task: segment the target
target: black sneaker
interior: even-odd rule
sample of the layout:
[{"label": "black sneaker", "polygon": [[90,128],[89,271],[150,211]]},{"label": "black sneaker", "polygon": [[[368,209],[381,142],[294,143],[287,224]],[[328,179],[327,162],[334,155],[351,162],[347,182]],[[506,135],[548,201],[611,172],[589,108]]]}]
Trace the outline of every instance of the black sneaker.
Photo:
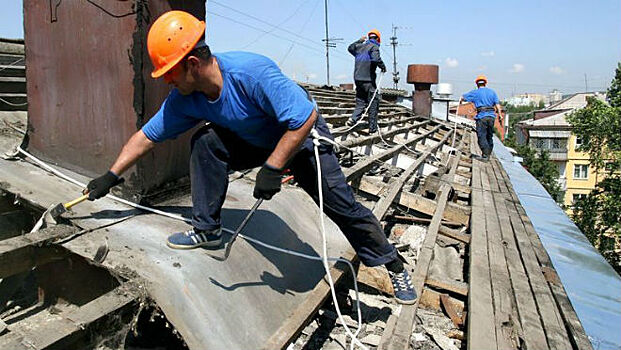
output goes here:
[{"label": "black sneaker", "polygon": [[350,127],[354,126],[357,123],[352,119],[348,119],[345,124]]},{"label": "black sneaker", "polygon": [[407,271],[405,269],[400,273],[396,273],[389,271],[389,275],[391,279],[393,285],[395,297],[398,303],[405,304],[414,304],[417,299],[417,294],[413,287],[411,279]]}]

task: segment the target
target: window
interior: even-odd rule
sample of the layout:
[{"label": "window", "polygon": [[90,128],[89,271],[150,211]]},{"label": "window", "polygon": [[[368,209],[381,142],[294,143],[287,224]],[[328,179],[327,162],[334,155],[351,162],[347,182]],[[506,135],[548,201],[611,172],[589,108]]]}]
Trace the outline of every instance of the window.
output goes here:
[{"label": "window", "polygon": [[566,162],[560,162],[558,163],[557,163],[559,175],[560,178],[565,178],[565,176]]},{"label": "window", "polygon": [[588,171],[589,165],[583,164],[585,165],[574,165],[574,179],[588,179]]},{"label": "window", "polygon": [[573,194],[572,197],[572,204],[575,204],[578,200],[585,199],[587,195],[588,194]]},{"label": "window", "polygon": [[560,149],[562,146],[561,139],[553,139],[551,149]]},{"label": "window", "polygon": [[546,139],[536,139],[535,142],[535,146],[537,149],[541,149],[545,148],[546,143]]},{"label": "window", "polygon": [[584,140],[582,136],[576,136],[575,150],[579,150],[577,149],[583,144]]}]

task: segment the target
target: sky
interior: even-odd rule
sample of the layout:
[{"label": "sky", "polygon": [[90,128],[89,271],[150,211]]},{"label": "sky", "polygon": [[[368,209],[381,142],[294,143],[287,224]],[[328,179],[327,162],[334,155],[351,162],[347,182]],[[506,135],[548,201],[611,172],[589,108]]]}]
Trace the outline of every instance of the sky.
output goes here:
[{"label": "sky", "polygon": [[[556,88],[564,94],[607,89],[612,79],[617,63],[621,61],[621,0],[597,0],[535,1],[531,0],[427,1],[396,0],[390,1],[350,0],[328,0],[329,37],[342,39],[330,51],[330,81],[331,85],[353,82],[353,58],[347,51],[347,46],[375,27],[382,33],[381,55],[388,68],[388,73],[393,72],[393,51],[390,42],[393,26],[397,27],[396,32],[399,44],[396,48],[397,69],[401,77],[399,87],[411,91],[414,86],[406,83],[407,64],[437,64],[440,69],[440,82],[453,84],[454,97],[474,88],[474,77],[484,73],[489,79],[489,87],[497,91],[501,99],[522,93],[547,93]],[[238,1],[212,0],[207,2],[207,41],[214,52],[240,50],[260,53],[273,59],[287,75],[299,81],[326,84],[325,25],[324,0],[287,0]],[[3,0],[0,16],[0,37],[23,38],[22,0]],[[381,87],[393,87],[392,75],[387,73],[381,80]],[[84,6],[93,6],[84,1]]]}]

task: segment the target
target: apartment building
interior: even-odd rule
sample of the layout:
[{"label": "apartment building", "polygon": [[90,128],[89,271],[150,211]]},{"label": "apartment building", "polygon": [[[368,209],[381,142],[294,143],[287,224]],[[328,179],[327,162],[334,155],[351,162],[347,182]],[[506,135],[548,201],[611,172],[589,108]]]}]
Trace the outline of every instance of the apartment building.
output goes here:
[{"label": "apartment building", "polygon": [[567,212],[571,214],[571,207],[577,199],[588,194],[602,178],[602,174],[596,173],[590,163],[589,154],[577,151],[583,140],[581,136],[572,133],[572,127],[566,119],[569,114],[578,109],[586,106],[586,97],[591,96],[604,100],[606,94],[598,93],[577,93],[543,110],[535,111],[533,119],[522,121],[516,124],[517,143],[526,144],[539,151],[544,150],[549,152],[550,158],[557,166],[559,173],[559,183],[563,192],[563,202],[567,208]]}]

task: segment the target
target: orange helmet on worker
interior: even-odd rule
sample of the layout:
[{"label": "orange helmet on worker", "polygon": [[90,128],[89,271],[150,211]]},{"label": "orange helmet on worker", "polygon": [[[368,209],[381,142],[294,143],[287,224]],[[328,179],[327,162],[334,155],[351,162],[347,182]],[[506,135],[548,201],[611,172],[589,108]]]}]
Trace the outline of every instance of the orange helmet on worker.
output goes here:
[{"label": "orange helmet on worker", "polygon": [[168,72],[183,59],[186,55],[192,51],[205,32],[205,22],[199,20],[187,12],[174,10],[165,13],[156,20],[151,27],[148,33],[147,40],[147,47],[154,69],[150,75],[154,78],[159,78]]},{"label": "orange helmet on worker", "polygon": [[380,33],[377,29],[373,29],[368,32],[367,36],[370,40],[372,35],[375,36],[378,43],[381,43],[381,37]]},{"label": "orange helmet on worker", "polygon": [[487,85],[488,81],[486,76],[482,74],[480,75],[478,75],[475,80],[475,84],[478,86],[480,84]]}]

